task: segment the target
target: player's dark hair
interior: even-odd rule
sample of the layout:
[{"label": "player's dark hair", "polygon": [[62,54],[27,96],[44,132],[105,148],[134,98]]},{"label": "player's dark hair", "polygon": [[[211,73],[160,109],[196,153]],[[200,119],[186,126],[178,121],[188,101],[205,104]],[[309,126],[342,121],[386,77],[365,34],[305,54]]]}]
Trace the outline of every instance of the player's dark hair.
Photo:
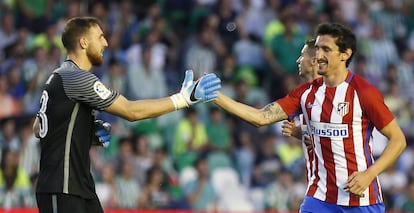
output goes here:
[{"label": "player's dark hair", "polygon": [[351,61],[353,56],[356,52],[356,37],[354,33],[347,27],[341,24],[337,23],[325,23],[318,25],[318,26],[316,30],[316,36],[321,35],[329,35],[335,38],[336,38],[335,44],[339,47],[339,52],[343,53],[348,49],[352,49],[352,54],[346,62],[346,66],[348,66]]},{"label": "player's dark hair", "polygon": [[305,45],[307,45],[307,50],[308,54],[312,56],[316,56],[316,50],[315,43],[316,39],[313,38],[311,39],[306,40]]},{"label": "player's dark hair", "polygon": [[67,51],[70,52],[75,50],[80,37],[86,35],[91,27],[94,26],[100,26],[100,22],[97,18],[91,17],[76,17],[68,20],[62,34],[62,42]]}]

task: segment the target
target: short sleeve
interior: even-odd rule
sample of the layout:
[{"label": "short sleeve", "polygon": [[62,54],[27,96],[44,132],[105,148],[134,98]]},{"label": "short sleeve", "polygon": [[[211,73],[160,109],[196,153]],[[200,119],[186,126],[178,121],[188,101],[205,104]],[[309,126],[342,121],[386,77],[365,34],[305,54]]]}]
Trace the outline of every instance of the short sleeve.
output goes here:
[{"label": "short sleeve", "polygon": [[310,87],[310,83],[306,83],[297,87],[284,97],[276,101],[282,108],[284,112],[288,115],[289,119],[300,114],[301,110],[300,103],[301,97],[304,91]]},{"label": "short sleeve", "polygon": [[368,118],[378,130],[382,129],[394,119],[394,115],[389,109],[384,102],[384,99],[380,92],[373,86],[370,86],[358,91],[360,92],[358,93],[359,99],[364,112]]},{"label": "short sleeve", "polygon": [[88,105],[95,109],[102,111],[104,110],[114,102],[119,95],[119,93],[111,89],[106,87],[95,75],[89,72],[81,70],[70,70],[57,73],[61,76],[64,90],[67,97],[74,101],[83,103]]}]

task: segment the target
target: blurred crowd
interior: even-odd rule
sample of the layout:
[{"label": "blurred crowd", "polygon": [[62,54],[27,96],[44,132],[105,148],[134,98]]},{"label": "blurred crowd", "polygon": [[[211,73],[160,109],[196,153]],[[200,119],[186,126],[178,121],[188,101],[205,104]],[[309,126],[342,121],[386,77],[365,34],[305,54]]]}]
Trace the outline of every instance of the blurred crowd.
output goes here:
[{"label": "blurred crowd", "polygon": [[[0,207],[36,207],[34,189],[37,177],[40,146],[31,129],[33,119],[39,108],[39,100],[43,84],[48,76],[66,57],[60,37],[66,20],[76,16],[92,16],[100,18],[109,47],[104,51],[105,64],[92,70],[106,85],[132,99],[164,98],[178,91],[186,69],[193,69],[196,77],[213,71],[221,78],[223,85],[222,92],[239,101],[259,108],[284,95],[304,80],[298,77],[296,61],[306,39],[312,38],[315,27],[321,22],[339,22],[353,28],[358,40],[358,51],[350,66],[351,70],[363,76],[381,91],[388,106],[395,115],[407,138],[408,146],[396,164],[380,175],[387,210],[414,212],[414,83],[414,0],[145,0],[88,0],[8,0],[0,2],[0,145],[2,149],[0,175]],[[96,190],[104,208],[148,209],[247,210],[272,210],[285,211],[298,209],[306,190],[306,176],[300,140],[281,136],[280,122],[267,127],[256,128],[226,113],[210,102],[155,118],[132,123],[105,113],[98,113],[97,117],[111,123],[113,127],[111,142],[109,148],[93,147],[90,152],[92,164],[91,170],[96,182]],[[373,136],[374,155],[379,155],[388,141],[377,131]]]}]

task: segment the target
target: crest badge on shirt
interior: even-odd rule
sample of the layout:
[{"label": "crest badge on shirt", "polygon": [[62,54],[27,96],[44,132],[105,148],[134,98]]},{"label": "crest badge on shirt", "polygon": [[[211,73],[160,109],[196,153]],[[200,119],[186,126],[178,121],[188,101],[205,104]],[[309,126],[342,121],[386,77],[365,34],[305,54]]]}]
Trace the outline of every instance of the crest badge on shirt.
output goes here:
[{"label": "crest badge on shirt", "polygon": [[111,91],[108,89],[106,87],[102,82],[98,81],[96,81],[93,86],[93,88],[95,92],[99,97],[103,99],[107,99],[111,94]]},{"label": "crest badge on shirt", "polygon": [[346,116],[344,115],[348,114],[349,110],[349,102],[339,102],[337,106],[337,110],[336,110],[339,115],[342,116]]}]

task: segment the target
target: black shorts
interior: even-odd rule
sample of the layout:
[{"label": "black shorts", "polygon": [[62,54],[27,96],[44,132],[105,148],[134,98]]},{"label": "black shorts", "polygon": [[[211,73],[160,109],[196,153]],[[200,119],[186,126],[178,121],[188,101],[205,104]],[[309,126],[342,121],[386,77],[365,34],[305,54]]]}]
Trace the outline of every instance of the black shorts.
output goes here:
[{"label": "black shorts", "polygon": [[63,194],[36,193],[36,197],[39,213],[75,213],[73,212],[80,213],[102,213],[104,212],[99,200],[98,197],[91,199],[85,199],[75,195]]}]

